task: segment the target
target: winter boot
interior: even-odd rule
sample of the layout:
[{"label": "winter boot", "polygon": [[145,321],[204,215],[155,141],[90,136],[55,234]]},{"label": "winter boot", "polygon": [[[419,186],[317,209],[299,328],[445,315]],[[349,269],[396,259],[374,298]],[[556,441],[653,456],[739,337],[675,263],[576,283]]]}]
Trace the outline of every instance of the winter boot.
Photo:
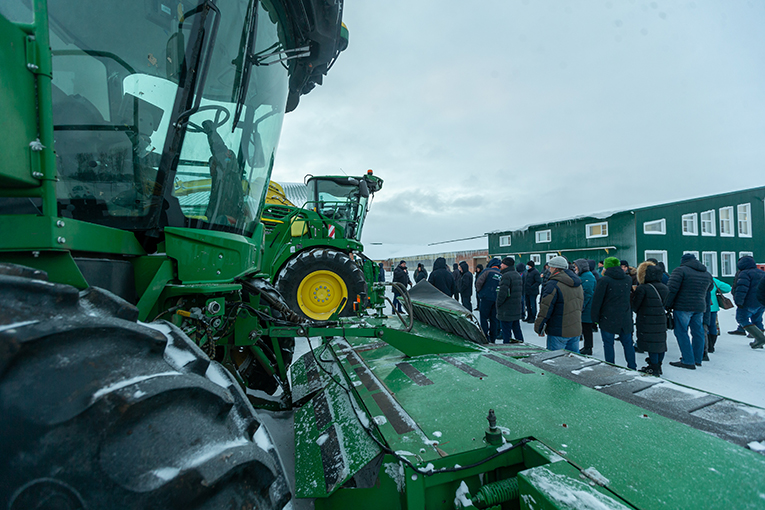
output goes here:
[{"label": "winter boot", "polygon": [[718,336],[719,335],[709,335],[709,339],[708,352],[710,353],[714,353],[715,351],[715,346]]},{"label": "winter boot", "polygon": [[749,344],[751,348],[756,349],[763,348],[765,345],[765,335],[757,326],[753,325],[749,325],[744,328],[755,340]]},{"label": "winter boot", "polygon": [[746,333],[743,328],[740,327],[742,326],[738,326],[736,330],[730,331],[729,330],[728,334],[733,335],[746,336]]},{"label": "winter boot", "polygon": [[654,375],[656,376],[661,375],[661,368],[659,364],[657,364],[649,363],[648,365],[639,369],[639,371],[648,375]]}]

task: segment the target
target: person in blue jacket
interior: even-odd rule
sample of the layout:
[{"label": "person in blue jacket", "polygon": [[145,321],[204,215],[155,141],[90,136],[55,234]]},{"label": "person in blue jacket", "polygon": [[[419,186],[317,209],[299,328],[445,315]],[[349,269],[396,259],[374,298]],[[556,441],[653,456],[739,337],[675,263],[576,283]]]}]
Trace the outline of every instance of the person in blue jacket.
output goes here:
[{"label": "person in blue jacket", "polygon": [[717,314],[720,308],[716,294],[717,288],[724,294],[731,291],[731,286],[724,282],[713,277],[713,281],[714,287],[711,291],[710,317],[707,325],[708,329],[707,337],[708,343],[707,342],[708,353],[715,353],[715,347],[718,336],[717,321]]},{"label": "person in blue jacket", "polygon": [[499,324],[497,318],[496,302],[497,296],[497,287],[501,279],[500,269],[501,261],[497,258],[492,258],[489,262],[487,268],[477,277],[475,285],[479,302],[479,310],[481,327],[489,342],[493,344],[498,335]]}]

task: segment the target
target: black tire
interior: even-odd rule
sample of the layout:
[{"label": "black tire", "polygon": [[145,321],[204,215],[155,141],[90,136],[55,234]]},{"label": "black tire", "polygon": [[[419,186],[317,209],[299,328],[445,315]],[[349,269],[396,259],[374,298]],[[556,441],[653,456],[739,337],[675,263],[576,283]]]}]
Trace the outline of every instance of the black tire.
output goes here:
[{"label": "black tire", "polygon": [[333,273],[343,281],[347,290],[348,298],[340,313],[340,316],[349,316],[354,314],[353,305],[358,295],[367,296],[367,286],[363,272],[346,253],[327,248],[314,248],[300,253],[286,263],[277,276],[276,286],[287,304],[291,309],[302,316],[320,320],[327,319],[329,316],[311,316],[299,302],[298,295],[298,290],[303,280],[316,271],[328,271]]},{"label": "black tire", "polygon": [[0,265],[0,500],[0,508],[29,509],[202,508],[206,509],[281,508],[290,500],[288,484],[271,437],[233,377],[217,363],[211,361],[181,331],[168,323],[137,324],[137,309],[109,292],[94,287],[80,293],[73,287],[45,282],[43,273]]}]

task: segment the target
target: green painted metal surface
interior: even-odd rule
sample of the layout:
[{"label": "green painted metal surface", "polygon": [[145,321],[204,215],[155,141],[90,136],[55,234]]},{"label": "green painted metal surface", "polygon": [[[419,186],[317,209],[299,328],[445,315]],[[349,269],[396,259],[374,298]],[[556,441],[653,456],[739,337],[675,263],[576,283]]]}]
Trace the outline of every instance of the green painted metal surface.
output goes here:
[{"label": "green painted metal surface", "polygon": [[184,283],[225,282],[255,271],[259,262],[259,245],[244,236],[222,232],[169,227],[165,229],[166,249],[167,255],[177,261],[179,280]]},{"label": "green painted metal surface", "polygon": [[[637,508],[714,508],[731,506],[738,508],[760,508],[763,500],[760,477],[765,471],[765,457],[707,434],[524,363],[498,351],[409,358],[387,346],[378,348],[367,339],[349,339],[356,354],[416,427],[414,432],[402,434],[379,428],[392,450],[410,451],[420,467],[437,459],[487,448],[483,440],[488,410],[494,408],[505,437],[511,440],[531,436],[552,449],[565,460],[583,470],[593,468],[608,480],[607,489]],[[404,371],[412,369],[427,378],[418,382]],[[367,406],[372,395],[361,392],[362,399]],[[685,477],[674,477],[674,473],[690,473]],[[402,362],[410,366],[402,369]]]}]

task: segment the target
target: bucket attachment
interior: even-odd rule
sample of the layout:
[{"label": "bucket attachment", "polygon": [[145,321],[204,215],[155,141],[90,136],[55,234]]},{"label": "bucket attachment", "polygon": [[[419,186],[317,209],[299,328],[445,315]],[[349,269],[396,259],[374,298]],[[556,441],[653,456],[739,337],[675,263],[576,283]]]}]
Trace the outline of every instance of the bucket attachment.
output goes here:
[{"label": "bucket attachment", "polygon": [[474,315],[453,298],[444,294],[425,280],[421,280],[408,292],[412,305],[414,319],[479,344],[488,344],[488,341],[483,333],[477,320]]}]

